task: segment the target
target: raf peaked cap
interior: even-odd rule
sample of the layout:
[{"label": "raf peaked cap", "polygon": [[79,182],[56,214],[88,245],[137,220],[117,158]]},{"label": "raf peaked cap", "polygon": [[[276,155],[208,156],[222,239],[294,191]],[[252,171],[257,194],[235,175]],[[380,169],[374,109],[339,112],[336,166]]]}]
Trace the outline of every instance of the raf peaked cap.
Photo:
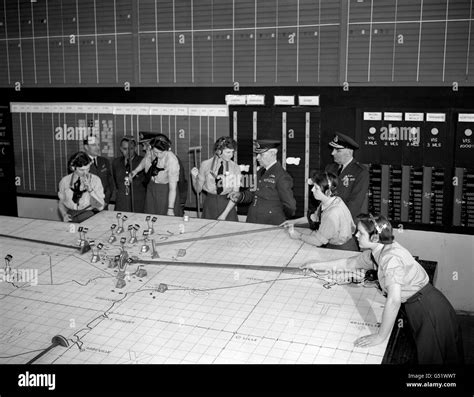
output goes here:
[{"label": "raf peaked cap", "polygon": [[353,139],[346,135],[338,132],[337,131],[335,135],[333,138],[329,143],[329,147],[330,146],[337,149],[349,148],[354,150],[359,148],[359,146],[357,142]]},{"label": "raf peaked cap", "polygon": [[253,145],[253,149],[254,153],[263,153],[271,149],[277,148],[280,144],[281,142],[277,140],[254,140]]},{"label": "raf peaked cap", "polygon": [[156,137],[156,135],[155,133],[147,132],[139,132],[139,143],[144,143],[150,141]]}]

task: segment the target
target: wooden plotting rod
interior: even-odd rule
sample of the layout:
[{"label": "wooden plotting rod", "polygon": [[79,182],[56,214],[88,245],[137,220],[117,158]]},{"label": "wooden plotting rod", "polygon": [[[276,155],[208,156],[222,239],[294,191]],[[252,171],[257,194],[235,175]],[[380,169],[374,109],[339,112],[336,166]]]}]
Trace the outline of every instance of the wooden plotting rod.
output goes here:
[{"label": "wooden plotting rod", "polygon": [[168,241],[156,243],[154,244],[157,246],[163,245],[178,244],[190,242],[207,240],[221,238],[230,237],[255,233],[259,233],[267,231],[277,230],[278,229],[282,230],[284,229],[278,226],[273,226],[275,227],[261,228],[252,230],[236,232],[229,233],[216,235],[205,236],[179,240]]},{"label": "wooden plotting rod", "polygon": [[235,264],[223,263],[198,262],[168,261],[144,260],[138,259],[133,259],[131,263],[153,265],[176,266],[190,266],[218,268],[238,269],[247,270],[272,271],[282,272],[301,273],[304,271],[297,267],[268,266],[260,265]]},{"label": "wooden plotting rod", "polygon": [[[262,228],[248,231],[244,231],[224,234],[217,235],[205,236],[173,241],[167,242],[155,243],[155,246],[167,245],[185,243],[197,241],[229,237],[248,234],[274,230],[279,229],[283,229],[278,226],[274,226],[276,227]],[[81,247],[40,240],[34,239],[11,235],[0,234],[0,238],[8,238],[37,243],[55,246],[72,249],[80,250]]]},{"label": "wooden plotting rod", "polygon": [[79,250],[80,248],[81,247],[77,246],[63,244],[52,242],[39,240],[16,236],[10,235],[0,234],[0,237],[15,239],[25,241],[37,243],[41,244],[45,244],[59,247],[72,249]]}]

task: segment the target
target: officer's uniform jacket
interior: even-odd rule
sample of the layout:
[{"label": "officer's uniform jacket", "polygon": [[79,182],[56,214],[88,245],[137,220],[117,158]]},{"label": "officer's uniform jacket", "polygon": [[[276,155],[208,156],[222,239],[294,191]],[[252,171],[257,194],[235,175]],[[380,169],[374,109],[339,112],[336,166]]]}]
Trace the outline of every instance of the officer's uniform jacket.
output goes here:
[{"label": "officer's uniform jacket", "polygon": [[242,203],[251,203],[249,209],[246,222],[277,225],[285,221],[289,217],[294,216],[296,209],[296,201],[293,194],[293,179],[283,168],[279,162],[275,162],[268,170],[262,167],[257,174],[257,183],[255,191],[248,190],[244,191],[240,201]]},{"label": "officer's uniform jacket", "polygon": [[92,162],[90,169],[90,173],[98,176],[101,180],[103,186],[105,197],[105,201],[106,207],[112,198],[114,191],[114,185],[115,185],[112,174],[110,162],[107,158],[101,156],[97,156],[96,158],[97,164],[97,168]]},{"label": "officer's uniform jacket", "polygon": [[[369,185],[369,173],[366,167],[353,159],[342,171],[339,177],[338,185],[336,191],[337,196],[341,197],[347,206],[354,220],[362,211],[363,206],[367,196]],[[337,175],[339,166],[339,164],[333,163],[326,167],[325,171]]]}]

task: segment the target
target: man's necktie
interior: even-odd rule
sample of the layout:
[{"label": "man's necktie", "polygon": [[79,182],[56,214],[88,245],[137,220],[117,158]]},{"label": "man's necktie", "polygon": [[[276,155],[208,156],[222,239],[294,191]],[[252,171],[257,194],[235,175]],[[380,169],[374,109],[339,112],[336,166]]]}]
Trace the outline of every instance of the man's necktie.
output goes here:
[{"label": "man's necktie", "polygon": [[220,195],[223,191],[223,181],[222,177],[224,172],[224,166],[223,161],[221,161],[220,166],[218,170],[217,175],[215,180],[216,184],[216,187],[217,195]]},{"label": "man's necktie", "polygon": [[338,177],[341,173],[343,169],[343,165],[340,165],[338,169],[337,173]]},{"label": "man's necktie", "polygon": [[98,168],[97,162],[97,158],[95,157],[94,156],[93,162],[95,167]]},{"label": "man's necktie", "polygon": [[125,169],[126,173],[130,173],[131,171],[131,169],[129,159],[126,158],[125,161]]}]

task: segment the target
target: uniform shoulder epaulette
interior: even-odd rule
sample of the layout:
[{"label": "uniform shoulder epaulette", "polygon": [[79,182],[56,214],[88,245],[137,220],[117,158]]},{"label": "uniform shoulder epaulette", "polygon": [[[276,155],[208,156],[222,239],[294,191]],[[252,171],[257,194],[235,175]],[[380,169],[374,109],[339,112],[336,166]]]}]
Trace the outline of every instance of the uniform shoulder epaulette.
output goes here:
[{"label": "uniform shoulder epaulette", "polygon": [[355,165],[359,168],[363,170],[368,170],[368,167],[363,164],[359,163],[361,162],[355,161],[354,164]]}]

